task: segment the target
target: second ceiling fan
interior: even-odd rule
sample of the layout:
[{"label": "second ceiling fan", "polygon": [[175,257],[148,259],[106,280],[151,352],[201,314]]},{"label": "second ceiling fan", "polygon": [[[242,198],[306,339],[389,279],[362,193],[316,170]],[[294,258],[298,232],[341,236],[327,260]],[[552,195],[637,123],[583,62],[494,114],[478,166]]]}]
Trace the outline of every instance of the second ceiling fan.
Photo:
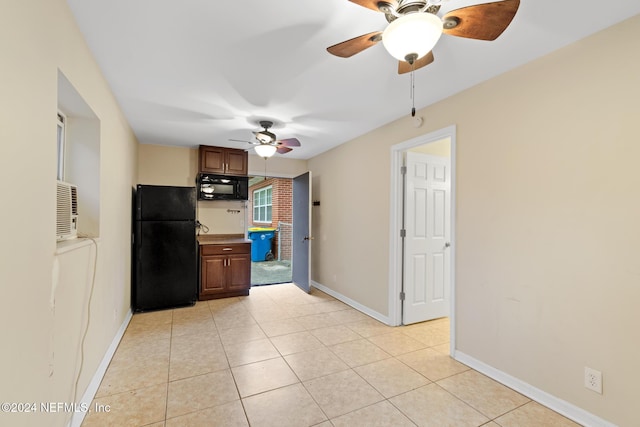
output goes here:
[{"label": "second ceiling fan", "polygon": [[258,123],[262,126],[264,130],[252,132],[253,133],[257,141],[249,141],[233,139],[229,141],[242,142],[256,145],[255,149],[256,153],[262,157],[269,157],[276,152],[280,154],[285,154],[293,150],[291,147],[300,147],[301,145],[297,138],[292,138],[277,140],[276,135],[268,130],[274,125],[272,121],[263,120]]},{"label": "second ceiling fan", "polygon": [[376,44],[381,41],[390,54],[399,60],[398,73],[403,74],[430,64],[434,59],[431,49],[435,46],[441,34],[490,41],[495,40],[510,24],[518,9],[520,0],[507,0],[481,4],[460,8],[446,13],[441,19],[437,14],[440,9],[441,0],[348,0],[361,6],[384,13],[389,25],[382,31],[371,32],[331,46],[326,50],[331,54],[345,58],[352,56]]}]

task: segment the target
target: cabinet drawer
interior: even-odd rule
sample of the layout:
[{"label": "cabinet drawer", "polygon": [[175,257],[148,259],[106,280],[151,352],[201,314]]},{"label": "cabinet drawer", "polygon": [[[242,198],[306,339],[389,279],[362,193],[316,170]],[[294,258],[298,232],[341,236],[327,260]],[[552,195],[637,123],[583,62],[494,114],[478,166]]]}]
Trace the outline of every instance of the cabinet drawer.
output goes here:
[{"label": "cabinet drawer", "polygon": [[214,244],[202,245],[200,251],[202,255],[222,255],[229,254],[250,253],[250,244],[248,243],[244,244],[240,243],[234,244]]}]

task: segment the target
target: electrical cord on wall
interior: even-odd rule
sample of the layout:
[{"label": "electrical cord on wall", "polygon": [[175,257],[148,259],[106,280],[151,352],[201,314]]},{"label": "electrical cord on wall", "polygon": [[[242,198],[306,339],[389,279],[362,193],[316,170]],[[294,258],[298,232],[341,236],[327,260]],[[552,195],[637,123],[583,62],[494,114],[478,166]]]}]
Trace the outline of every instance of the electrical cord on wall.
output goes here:
[{"label": "electrical cord on wall", "polygon": [[[87,337],[90,323],[91,307],[92,298],[95,286],[98,255],[98,244],[94,237],[84,235],[80,235],[77,237],[88,239],[92,241],[95,248],[95,253],[93,263],[93,271],[91,285],[87,307],[87,320],[81,340],[80,345],[80,364],[74,384],[73,397],[72,403],[76,404],[79,380],[84,366],[84,346],[86,338]],[[69,425],[72,425],[73,419],[76,413],[74,410],[70,420]]]},{"label": "electrical cord on wall", "polygon": [[200,234],[201,229],[206,235],[209,231],[209,228],[205,225],[200,222],[201,221],[196,220],[197,235],[201,235]]}]

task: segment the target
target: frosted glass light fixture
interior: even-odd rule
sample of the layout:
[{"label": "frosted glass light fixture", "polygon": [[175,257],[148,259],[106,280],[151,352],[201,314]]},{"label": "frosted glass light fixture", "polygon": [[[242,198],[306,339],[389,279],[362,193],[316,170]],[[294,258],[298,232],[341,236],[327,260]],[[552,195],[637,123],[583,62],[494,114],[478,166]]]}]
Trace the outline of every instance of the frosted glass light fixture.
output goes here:
[{"label": "frosted glass light fixture", "polygon": [[255,152],[260,156],[264,158],[266,158],[270,157],[274,155],[277,149],[276,146],[268,144],[259,144],[261,145],[256,145],[254,148]]},{"label": "frosted glass light fixture", "polygon": [[382,35],[382,41],[385,48],[392,56],[401,61],[405,61],[412,63],[416,60],[424,56],[431,51],[439,39],[442,33],[443,25],[441,19],[434,14],[426,12],[417,12],[401,16],[393,21],[387,26]]}]

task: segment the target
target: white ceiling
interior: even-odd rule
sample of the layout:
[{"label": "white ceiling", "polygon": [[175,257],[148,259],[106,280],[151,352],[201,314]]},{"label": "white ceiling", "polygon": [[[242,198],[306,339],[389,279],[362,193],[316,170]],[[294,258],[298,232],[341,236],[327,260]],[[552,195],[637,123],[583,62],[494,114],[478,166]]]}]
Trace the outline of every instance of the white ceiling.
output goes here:
[{"label": "white ceiling", "polygon": [[[273,131],[279,139],[297,137],[303,146],[283,156],[291,158],[307,159],[410,113],[410,74],[397,75],[397,63],[380,44],[348,59],[334,57],[326,52],[326,47],[365,33],[384,29],[386,22],[384,15],[346,0],[279,0],[272,2],[261,0],[227,1],[213,0],[67,0],[86,40],[135,133],[141,143],[194,147],[203,144],[249,149],[252,145],[227,141],[231,139],[252,140],[260,119],[275,121]],[[485,42],[444,35],[434,49],[435,62],[415,73],[416,108],[422,108],[639,13],[640,2],[633,0],[522,0],[519,10],[510,26],[495,42]],[[443,0],[439,15],[453,9],[487,1]]]}]

